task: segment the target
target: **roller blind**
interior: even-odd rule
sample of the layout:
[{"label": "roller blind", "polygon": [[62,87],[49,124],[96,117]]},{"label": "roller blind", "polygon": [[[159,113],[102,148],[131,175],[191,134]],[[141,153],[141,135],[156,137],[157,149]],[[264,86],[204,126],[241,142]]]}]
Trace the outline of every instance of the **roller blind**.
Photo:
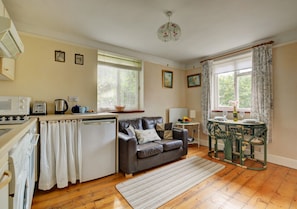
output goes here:
[{"label": "roller blind", "polygon": [[234,71],[238,71],[252,68],[252,60],[250,59],[251,55],[251,53],[248,53],[241,55],[230,58],[222,59],[224,60],[215,61],[213,65],[214,67],[214,73],[217,74],[225,73]]},{"label": "roller blind", "polygon": [[100,64],[117,67],[124,69],[132,70],[136,70],[140,71],[142,66],[142,64],[141,60],[134,59],[132,58],[110,54],[105,52],[98,52],[98,61]]}]

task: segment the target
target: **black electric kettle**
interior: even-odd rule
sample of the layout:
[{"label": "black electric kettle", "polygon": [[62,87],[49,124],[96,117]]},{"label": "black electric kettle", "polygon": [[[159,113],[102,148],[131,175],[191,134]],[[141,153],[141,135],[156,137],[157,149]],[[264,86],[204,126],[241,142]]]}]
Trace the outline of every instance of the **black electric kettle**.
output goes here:
[{"label": "black electric kettle", "polygon": [[56,99],[55,102],[55,114],[64,114],[68,109],[68,104],[66,100],[62,99]]}]

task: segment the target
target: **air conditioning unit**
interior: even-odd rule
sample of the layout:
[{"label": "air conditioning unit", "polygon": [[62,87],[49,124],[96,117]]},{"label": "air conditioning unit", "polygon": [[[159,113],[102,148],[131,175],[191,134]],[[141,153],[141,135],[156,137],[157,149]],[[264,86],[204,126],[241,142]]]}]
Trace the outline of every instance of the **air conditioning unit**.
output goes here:
[{"label": "air conditioning unit", "polygon": [[23,52],[24,50],[24,46],[19,36],[13,23],[11,19],[4,17],[1,16],[0,19],[0,57],[15,58],[18,54]]}]

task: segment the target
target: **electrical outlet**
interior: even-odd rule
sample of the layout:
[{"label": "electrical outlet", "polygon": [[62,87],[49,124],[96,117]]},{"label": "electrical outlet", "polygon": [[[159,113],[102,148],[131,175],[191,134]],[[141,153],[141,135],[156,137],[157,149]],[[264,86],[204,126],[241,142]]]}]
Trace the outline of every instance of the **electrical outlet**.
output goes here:
[{"label": "electrical outlet", "polygon": [[68,96],[68,101],[71,102],[78,102],[79,99],[78,96]]}]

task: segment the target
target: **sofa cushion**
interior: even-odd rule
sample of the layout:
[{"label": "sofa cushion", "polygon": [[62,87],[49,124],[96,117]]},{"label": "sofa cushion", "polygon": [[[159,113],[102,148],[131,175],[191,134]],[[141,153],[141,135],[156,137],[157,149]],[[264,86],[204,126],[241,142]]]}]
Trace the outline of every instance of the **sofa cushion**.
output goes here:
[{"label": "sofa cushion", "polygon": [[125,130],[129,136],[135,136],[135,128],[134,130],[133,126],[129,125],[129,127],[125,129]]},{"label": "sofa cushion", "polygon": [[173,149],[178,149],[183,146],[183,144],[182,140],[160,140],[162,141],[157,141],[155,142],[163,146],[163,150],[166,151],[175,150]]},{"label": "sofa cushion", "polygon": [[135,134],[139,144],[142,144],[158,140],[162,140],[161,139],[157,133],[155,129],[151,129],[141,130],[135,129]]},{"label": "sofa cushion", "polygon": [[160,138],[165,139],[173,139],[172,124],[173,123],[157,123],[156,125],[156,129],[158,134],[160,137]]},{"label": "sofa cushion", "polygon": [[163,118],[161,117],[143,117],[142,122],[143,120],[143,129],[151,129],[156,128],[156,124],[159,123],[163,123]]},{"label": "sofa cushion", "polygon": [[137,157],[140,158],[145,158],[159,154],[163,152],[163,146],[160,144],[153,142],[151,142],[149,143],[137,145]]},{"label": "sofa cushion", "polygon": [[119,121],[119,131],[123,133],[128,134],[126,131],[126,130],[130,125],[135,129],[143,129],[142,123],[142,119],[140,118],[135,118],[137,119],[120,120]]}]

